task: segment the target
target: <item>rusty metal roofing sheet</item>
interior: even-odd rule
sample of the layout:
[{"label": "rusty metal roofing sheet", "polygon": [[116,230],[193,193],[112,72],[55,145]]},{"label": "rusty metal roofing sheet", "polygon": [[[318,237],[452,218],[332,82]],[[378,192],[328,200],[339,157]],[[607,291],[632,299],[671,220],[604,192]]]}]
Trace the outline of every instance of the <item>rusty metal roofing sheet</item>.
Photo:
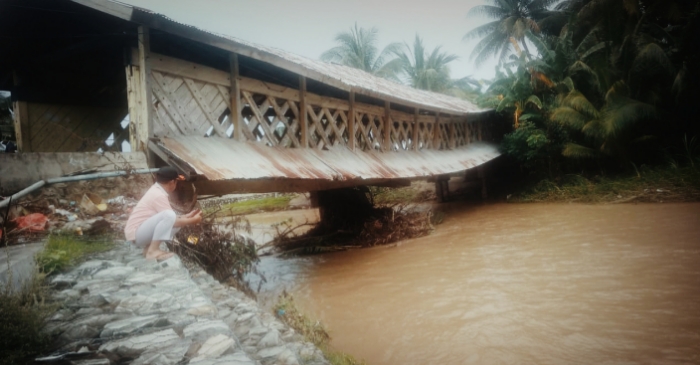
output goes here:
[{"label": "rusty metal roofing sheet", "polygon": [[[163,14],[167,9],[166,1],[162,9],[150,10],[114,0],[72,0],[78,3],[88,6],[100,11],[116,14],[114,8],[119,6],[124,14],[128,11],[137,10],[150,14],[163,20],[175,23],[212,37],[216,37],[218,41],[228,42],[232,46],[237,47],[244,46],[255,50],[251,56],[262,61],[272,56],[289,65],[295,65],[307,70],[313,71],[324,76],[318,81],[325,82],[332,81],[336,84],[341,84],[348,90],[377,97],[404,100],[413,104],[417,104],[429,109],[437,109],[441,111],[459,114],[480,113],[488,110],[477,106],[469,101],[447,95],[417,89],[372,75],[364,71],[341,65],[328,63],[318,60],[312,59],[279,49],[260,45],[236,38],[230,35],[216,33],[171,19]],[[215,17],[219,14],[210,14]],[[229,17],[229,13],[223,16]]]},{"label": "rusty metal roofing sheet", "polygon": [[352,151],[343,146],[324,151],[305,149],[270,147],[258,143],[244,142],[218,137],[183,136],[179,137],[163,138],[158,146],[191,165],[197,173],[203,175],[209,180],[270,179],[280,178],[341,181],[352,180],[419,178],[454,173],[472,168],[496,158],[500,155],[496,146],[490,143],[478,142],[452,150],[433,150],[386,152],[372,152]]}]

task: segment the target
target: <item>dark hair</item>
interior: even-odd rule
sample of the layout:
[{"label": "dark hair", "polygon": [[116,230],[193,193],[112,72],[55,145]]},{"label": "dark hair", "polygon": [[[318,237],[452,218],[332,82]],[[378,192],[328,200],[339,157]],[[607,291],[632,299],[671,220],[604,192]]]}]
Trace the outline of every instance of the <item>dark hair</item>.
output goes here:
[{"label": "dark hair", "polygon": [[156,181],[159,183],[166,183],[173,180],[177,179],[179,175],[177,170],[175,168],[168,166],[164,167],[162,167],[157,171],[155,175],[156,177]]}]

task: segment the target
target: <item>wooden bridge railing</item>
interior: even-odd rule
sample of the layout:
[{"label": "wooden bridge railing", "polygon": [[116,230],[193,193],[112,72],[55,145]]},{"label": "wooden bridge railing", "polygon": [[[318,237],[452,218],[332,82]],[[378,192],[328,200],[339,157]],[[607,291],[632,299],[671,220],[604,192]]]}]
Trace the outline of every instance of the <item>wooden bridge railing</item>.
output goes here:
[{"label": "wooden bridge railing", "polygon": [[[487,137],[482,121],[415,109],[413,114],[392,109],[387,101],[384,107],[356,102],[354,93],[346,100],[322,96],[306,92],[304,79],[300,77],[300,89],[295,89],[238,76],[235,59],[230,73],[186,61],[151,53],[149,57],[150,75],[145,81],[148,89],[140,88],[139,52],[134,50],[133,64],[127,67],[127,80],[131,121],[131,146],[138,146],[147,139],[146,118],[150,112],[153,119],[153,133],[157,136],[192,135],[211,135],[289,148],[309,148],[324,149],[340,145],[360,150],[395,151],[453,149]],[[152,90],[151,111],[144,104],[143,90]],[[231,89],[238,93],[238,97],[231,97]]]}]

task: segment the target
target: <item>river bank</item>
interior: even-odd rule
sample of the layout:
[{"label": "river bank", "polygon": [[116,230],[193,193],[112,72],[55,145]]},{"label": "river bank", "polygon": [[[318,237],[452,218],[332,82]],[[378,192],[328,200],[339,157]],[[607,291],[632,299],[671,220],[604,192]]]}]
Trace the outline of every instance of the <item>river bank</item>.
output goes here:
[{"label": "river bank", "polygon": [[138,250],[126,244],[119,244],[109,251],[92,256],[90,260],[67,272],[51,278],[51,283],[56,289],[53,298],[61,303],[61,309],[50,318],[45,330],[57,336],[60,349],[37,360],[42,363],[67,363],[81,365],[95,365],[123,363],[140,364],[168,364],[185,363],[202,365],[229,364],[241,365],[268,364],[328,364],[319,351],[267,311],[261,310],[254,300],[250,299],[234,288],[222,285],[199,268],[185,268],[177,257],[158,263],[143,258]]}]

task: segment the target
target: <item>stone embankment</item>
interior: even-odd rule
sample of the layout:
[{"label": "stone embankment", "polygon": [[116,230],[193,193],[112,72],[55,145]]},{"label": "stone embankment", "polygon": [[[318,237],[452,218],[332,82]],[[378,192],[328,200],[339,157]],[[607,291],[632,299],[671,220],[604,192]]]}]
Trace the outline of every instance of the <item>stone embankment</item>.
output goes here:
[{"label": "stone embankment", "polygon": [[40,360],[50,362],[60,359],[78,365],[135,364],[177,364],[210,365],[328,364],[319,350],[271,314],[261,310],[257,303],[234,288],[220,284],[205,272],[199,269],[187,270],[176,256],[160,263],[142,258],[139,250],[126,244],[121,244],[114,249],[98,255],[69,272],[56,276],[51,280],[57,289],[55,297],[63,306],[50,320],[46,329],[58,335],[61,350]]}]

